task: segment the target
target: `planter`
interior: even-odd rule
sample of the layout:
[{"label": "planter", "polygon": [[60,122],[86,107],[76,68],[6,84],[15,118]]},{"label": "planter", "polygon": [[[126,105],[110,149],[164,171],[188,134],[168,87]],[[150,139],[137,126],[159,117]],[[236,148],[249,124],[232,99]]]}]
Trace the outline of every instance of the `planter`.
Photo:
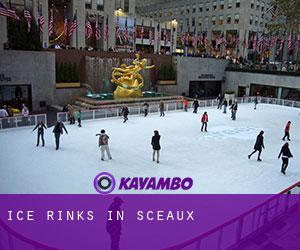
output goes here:
[{"label": "planter", "polygon": [[157,83],[159,85],[176,85],[176,80],[158,80]]},{"label": "planter", "polygon": [[232,102],[235,98],[235,94],[227,94],[225,93],[224,97],[225,97],[227,101],[232,100]]}]

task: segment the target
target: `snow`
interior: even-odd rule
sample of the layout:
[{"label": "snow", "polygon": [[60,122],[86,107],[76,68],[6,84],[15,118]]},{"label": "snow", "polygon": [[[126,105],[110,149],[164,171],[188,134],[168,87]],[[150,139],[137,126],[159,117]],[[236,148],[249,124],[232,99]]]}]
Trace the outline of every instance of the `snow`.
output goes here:
[{"label": "snow", "polygon": [[[57,152],[51,127],[45,133],[46,147],[36,147],[36,131],[32,133],[32,128],[6,130],[0,131],[0,170],[1,176],[0,193],[81,194],[96,193],[93,186],[93,179],[100,172],[109,172],[115,176],[117,182],[123,177],[192,177],[194,182],[192,189],[188,191],[177,191],[182,193],[277,193],[299,181],[300,173],[300,160],[297,152],[300,148],[299,111],[294,108],[263,104],[259,105],[257,110],[253,110],[253,104],[240,104],[236,121],[230,120],[230,111],[226,115],[215,108],[201,108],[196,116],[190,109],[188,113],[183,111],[167,112],[165,117],[160,117],[157,113],[151,114],[145,118],[141,116],[129,116],[129,121],[124,125],[121,118],[102,119],[93,121],[83,121],[83,128],[65,124],[70,134],[61,136],[61,149]],[[283,143],[282,138],[285,125],[288,120],[292,120],[290,149],[294,156],[290,161],[286,176],[280,174],[281,162],[277,157]],[[113,160],[100,161],[100,151],[97,146],[98,138],[94,135],[104,128],[110,137],[110,148]],[[265,149],[262,153],[263,162],[257,162],[255,154],[250,160],[246,157],[253,149],[256,137],[262,128],[265,132]],[[152,149],[150,143],[154,130],[159,130],[161,137],[161,164],[152,162]],[[209,113],[208,133],[200,133],[200,119],[204,110]],[[130,191],[129,193],[164,193],[168,191]]]}]

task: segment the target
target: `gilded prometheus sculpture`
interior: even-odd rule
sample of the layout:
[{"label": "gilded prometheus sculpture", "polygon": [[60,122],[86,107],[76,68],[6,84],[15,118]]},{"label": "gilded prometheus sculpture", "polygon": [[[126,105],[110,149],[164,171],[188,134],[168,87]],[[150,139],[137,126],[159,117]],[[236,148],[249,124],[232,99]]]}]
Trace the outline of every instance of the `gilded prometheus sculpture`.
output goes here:
[{"label": "gilded prometheus sculpture", "polygon": [[141,90],[144,85],[144,80],[139,72],[144,69],[152,69],[155,65],[147,66],[146,67],[147,59],[139,60],[139,54],[135,54],[136,58],[134,59],[133,64],[128,66],[125,64],[121,64],[120,68],[114,67],[112,71],[112,77],[111,81],[117,85],[116,91],[115,89],[114,94],[115,99],[126,98],[134,98],[143,96]]}]

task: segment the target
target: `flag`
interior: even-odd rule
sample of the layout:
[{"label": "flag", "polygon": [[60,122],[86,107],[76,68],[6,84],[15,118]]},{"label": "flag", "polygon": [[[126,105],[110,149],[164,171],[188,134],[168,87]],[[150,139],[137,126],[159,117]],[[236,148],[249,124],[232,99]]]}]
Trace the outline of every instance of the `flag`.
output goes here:
[{"label": "flag", "polygon": [[133,35],[133,50],[137,49],[136,48],[136,39],[137,35],[136,24],[136,17],[134,20]]},{"label": "flag", "polygon": [[278,37],[276,36],[272,36],[271,39],[270,44],[270,48],[274,48],[276,46],[278,39]]},{"label": "flag", "polygon": [[78,27],[77,16],[77,14],[75,13],[73,17],[73,19],[70,26],[69,33],[69,37],[71,37],[75,30],[76,31]]},{"label": "flag", "polygon": [[192,38],[192,46],[195,48],[197,48],[197,40],[196,29],[195,27],[194,32]]},{"label": "flag", "polygon": [[65,10],[64,17],[64,36],[67,37],[68,35],[68,20],[66,15],[66,11]]},{"label": "flag", "polygon": [[157,28],[157,40],[158,46],[157,47],[159,53],[159,49],[161,42],[161,33],[160,28],[160,24],[158,21]]},{"label": "flag", "polygon": [[50,12],[49,26],[48,29],[49,36],[52,36],[50,35],[54,34],[54,20],[53,13],[53,9],[51,9]]},{"label": "flag", "polygon": [[32,19],[31,14],[29,10],[27,10],[26,3],[26,1],[24,0],[24,17],[27,22],[27,32],[30,32],[31,28],[31,21]]},{"label": "flag", "polygon": [[117,16],[117,21],[115,29],[115,35],[116,39],[119,39],[121,45],[122,43],[121,32],[119,24],[119,16]]},{"label": "flag", "polygon": [[86,16],[85,31],[85,37],[88,39],[90,39],[93,34],[93,30],[90,22],[88,16]]},{"label": "flag", "polygon": [[38,23],[40,32],[43,33],[43,28],[45,23],[45,19],[42,13],[42,6],[38,5]]},{"label": "flag", "polygon": [[182,29],[180,36],[181,45],[184,47],[185,43],[185,35]]},{"label": "flag", "polygon": [[128,42],[129,41],[129,37],[128,22],[127,18],[126,16],[125,23],[125,31],[124,36],[125,42]]},{"label": "flag", "polygon": [[279,50],[281,51],[283,49],[285,41],[285,37],[282,37]]},{"label": "flag", "polygon": [[152,27],[152,19],[150,23],[149,36],[149,41],[151,47],[153,45],[153,41],[154,37]]},{"label": "flag", "polygon": [[142,20],[142,24],[140,34],[141,44],[143,44],[144,34],[144,20]]},{"label": "flag", "polygon": [[256,51],[257,45],[257,35],[256,33],[253,39],[253,50]]},{"label": "flag", "polygon": [[104,40],[107,41],[108,41],[109,37],[109,29],[108,18],[108,14],[106,18],[106,23],[104,33]]},{"label": "flag", "polygon": [[96,20],[95,27],[95,36],[96,40],[100,40],[101,36],[100,25],[99,27],[98,19],[98,15]]},{"label": "flag", "polygon": [[224,35],[222,32],[220,36],[218,36],[218,38],[216,40],[216,46],[218,46],[224,43],[225,41]]},{"label": "flag", "polygon": [[288,50],[291,51],[292,51],[293,48],[292,37],[291,33],[290,33],[288,41]]},{"label": "flag", "polygon": [[258,39],[258,44],[257,44],[259,51],[263,51],[264,49],[264,39],[263,34],[261,34]]},{"label": "flag", "polygon": [[166,48],[168,41],[169,37],[168,36],[167,26],[165,23],[164,36],[164,45]]},{"label": "flag", "polygon": [[297,40],[298,50],[300,50],[300,34],[297,35]]},{"label": "flag", "polygon": [[19,18],[14,10],[8,8],[8,6],[7,8],[5,4],[0,1],[0,15],[15,19],[19,20]]}]

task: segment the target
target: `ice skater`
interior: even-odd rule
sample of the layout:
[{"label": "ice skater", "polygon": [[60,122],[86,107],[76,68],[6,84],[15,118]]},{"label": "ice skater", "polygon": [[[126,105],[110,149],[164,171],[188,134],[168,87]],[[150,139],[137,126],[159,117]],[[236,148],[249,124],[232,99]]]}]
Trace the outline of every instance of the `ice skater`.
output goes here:
[{"label": "ice skater", "polygon": [[290,133],[291,121],[288,121],[285,127],[284,132],[285,133],[283,138],[281,139],[284,141],[285,141],[286,137],[289,142],[290,140]]},{"label": "ice skater", "polygon": [[288,166],[289,160],[289,158],[292,158],[293,156],[291,152],[290,151],[289,147],[289,143],[286,142],[282,147],[280,152],[278,156],[278,159],[280,159],[281,154],[282,156],[282,161],[281,174],[282,172],[285,176],[286,174],[286,172],[285,172]]},{"label": "ice skater", "polygon": [[38,121],[38,123],[32,131],[36,131],[34,130],[38,129],[37,132],[37,142],[36,146],[38,147],[39,146],[40,138],[40,136],[42,140],[42,144],[43,148],[45,146],[44,133],[44,129],[48,129],[47,128],[43,121]]},{"label": "ice skater", "polygon": [[75,124],[75,117],[74,115],[75,111],[72,105],[68,104],[67,109],[68,107],[68,111],[69,121],[71,125]]},{"label": "ice skater", "polygon": [[110,152],[109,146],[108,143],[109,136],[106,134],[104,129],[103,128],[100,132],[100,134],[96,134],[96,136],[99,136],[99,140],[98,145],[100,147],[101,153],[101,160],[104,161],[105,155],[105,151],[107,155],[110,160],[112,159]]},{"label": "ice skater", "polygon": [[235,102],[231,105],[230,110],[231,108],[231,116],[232,120],[236,120],[236,115],[238,107],[238,106],[237,102]]},{"label": "ice skater", "polygon": [[[152,138],[151,143],[153,150],[153,161],[156,161],[158,163],[159,163],[160,152],[161,148],[160,143],[160,136],[158,131],[156,129],[154,132],[154,136]],[[157,156],[156,160],[155,159],[155,153]]]},{"label": "ice skater", "polygon": [[58,121],[57,121],[56,125],[54,127],[53,132],[55,136],[56,148],[57,151],[59,149],[60,141],[60,137],[63,133],[63,129],[68,135],[68,132],[63,123],[64,122]]},{"label": "ice skater", "polygon": [[258,100],[258,96],[255,96],[254,103],[254,110],[258,109],[257,108]]},{"label": "ice skater", "polygon": [[223,105],[223,113],[226,114],[227,113],[227,109],[228,103],[226,99],[225,97],[222,105]]},{"label": "ice skater", "polygon": [[143,105],[144,115],[144,117],[147,117],[149,110],[149,105],[146,101]]},{"label": "ice skater", "polygon": [[160,116],[160,117],[164,117],[165,115],[165,111],[164,113],[165,109],[165,105],[163,101],[161,100],[159,104]]},{"label": "ice skater", "polygon": [[127,106],[124,106],[122,109],[121,114],[122,114],[124,119],[123,123],[127,123],[125,122],[128,121],[129,110]]},{"label": "ice skater", "polygon": [[198,109],[199,107],[199,103],[197,99],[195,99],[193,103],[193,107],[194,109],[193,113],[197,114]]},{"label": "ice skater", "polygon": [[254,146],[254,150],[249,156],[248,154],[248,159],[250,159],[252,155],[258,151],[258,156],[257,161],[262,161],[260,157],[261,155],[262,149],[265,149],[264,144],[264,136],[263,138],[264,131],[260,131],[259,135],[257,136],[256,141]]},{"label": "ice skater", "polygon": [[222,107],[222,102],[223,104],[222,98],[220,93],[217,98],[218,104],[217,109],[221,109]]},{"label": "ice skater", "polygon": [[78,127],[82,127],[81,123],[82,117],[82,113],[80,109],[76,112],[77,121],[78,123]]},{"label": "ice skater", "polygon": [[187,99],[183,99],[183,107],[185,112],[188,112],[188,100]]},{"label": "ice skater", "polygon": [[204,112],[204,114],[202,116],[201,120],[202,124],[201,131],[202,133],[204,128],[205,132],[207,132],[207,126],[208,120],[208,116],[207,112]]}]

